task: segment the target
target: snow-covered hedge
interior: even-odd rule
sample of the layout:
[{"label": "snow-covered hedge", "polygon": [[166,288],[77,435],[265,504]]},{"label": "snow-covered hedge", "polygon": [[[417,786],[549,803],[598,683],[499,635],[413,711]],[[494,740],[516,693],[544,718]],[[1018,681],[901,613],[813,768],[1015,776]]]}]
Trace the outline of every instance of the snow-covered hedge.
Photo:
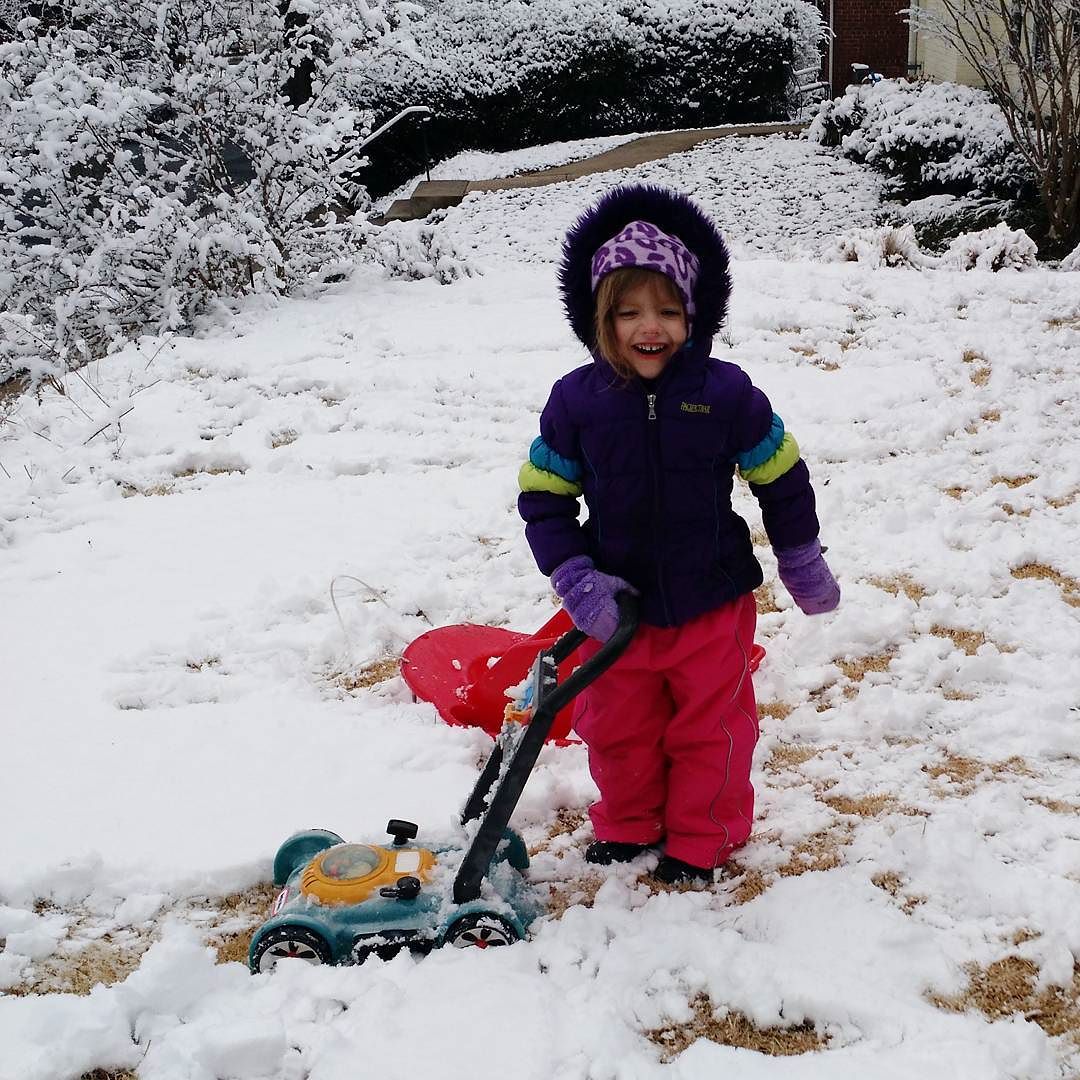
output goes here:
[{"label": "snow-covered hedge", "polygon": [[912,196],[941,192],[964,193],[971,192],[1009,198],[1027,194],[1031,184],[1030,174],[1011,137],[1001,112],[985,91],[948,83],[920,83],[886,80],[873,85],[849,87],[843,96],[823,104],[808,132],[809,138],[883,171],[894,180],[897,191]]},{"label": "snow-covered hedge", "polygon": [[855,230],[839,238],[824,254],[833,261],[857,261],[876,268],[884,266],[923,269],[985,270],[995,272],[1007,269],[1022,270],[1037,266],[1037,244],[1022,230],[1011,229],[1002,222],[994,227],[960,235],[954,239],[942,255],[935,255],[921,250],[913,225],[892,226],[886,225]]},{"label": "snow-covered hedge", "polygon": [[[67,0],[59,25],[46,27],[31,17],[20,22],[15,39],[0,45],[0,352],[0,380],[21,369],[38,378],[107,352],[134,334],[184,328],[213,298],[257,291],[282,292],[341,272],[363,240],[363,233],[329,212],[346,172],[355,165],[344,151],[370,128],[370,114],[360,105],[361,48],[394,30],[394,24],[376,0],[321,0],[283,17],[275,0],[186,4],[178,0]],[[289,102],[297,72],[310,81],[310,94],[301,106]]]},{"label": "snow-covered hedge", "polygon": [[[425,10],[395,36],[396,50],[372,50],[364,102],[384,120],[407,105],[428,104],[437,113],[427,128],[435,159],[469,148],[504,150],[563,139],[786,117],[791,65],[815,47],[822,28],[817,8],[805,0],[596,0],[445,0],[424,5]],[[380,178],[370,186],[387,190],[407,172],[416,172],[415,162],[395,168],[395,155],[416,152],[416,134],[405,129],[372,145],[371,156]]]}]

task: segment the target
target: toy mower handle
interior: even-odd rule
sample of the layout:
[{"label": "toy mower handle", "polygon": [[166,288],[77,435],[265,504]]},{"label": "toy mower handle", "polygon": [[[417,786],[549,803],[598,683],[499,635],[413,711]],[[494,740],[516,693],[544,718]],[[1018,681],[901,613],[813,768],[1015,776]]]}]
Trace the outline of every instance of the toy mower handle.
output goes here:
[{"label": "toy mower handle", "polygon": [[481,885],[529,776],[557,715],[567,704],[612,666],[630,643],[638,627],[638,597],[624,590],[616,596],[619,618],[616,630],[594,655],[560,683],[557,668],[586,640],[587,635],[575,628],[558,639],[551,648],[539,652],[532,669],[533,715],[511,751],[508,763],[503,761],[511,737],[499,737],[461,814],[462,825],[482,817],[474,839],[464,857],[454,883],[454,901],[461,905],[480,896]]},{"label": "toy mower handle", "polygon": [[[617,594],[618,622],[615,632],[590,659],[581,665],[563,682],[554,684],[544,678],[536,681],[533,700],[534,711],[530,726],[537,723],[542,709],[550,709],[550,720],[547,725],[548,729],[556,714],[614,664],[628,646],[637,630],[638,620],[638,597],[625,589]],[[559,638],[551,648],[539,655],[550,656],[556,668],[587,640],[588,635],[576,627]]]}]

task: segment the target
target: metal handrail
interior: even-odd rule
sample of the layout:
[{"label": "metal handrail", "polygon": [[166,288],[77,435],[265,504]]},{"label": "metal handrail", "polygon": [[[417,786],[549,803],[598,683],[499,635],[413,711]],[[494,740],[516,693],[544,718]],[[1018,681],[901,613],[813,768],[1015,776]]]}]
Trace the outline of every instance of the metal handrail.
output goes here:
[{"label": "metal handrail", "polygon": [[367,136],[354,150],[361,150],[409,114],[419,113],[431,118],[434,113],[428,106],[411,106],[405,108],[374,132]]},{"label": "metal handrail", "polygon": [[[342,162],[353,158],[359,154],[373,141],[409,115],[419,114],[424,122],[434,115],[432,109],[426,106],[409,106],[402,110],[355,146],[351,147],[336,160],[340,170]],[[425,171],[426,178],[430,181],[430,158],[425,128],[422,128]],[[341,189],[346,202],[352,206],[357,191],[360,190],[360,185],[351,185]]]}]

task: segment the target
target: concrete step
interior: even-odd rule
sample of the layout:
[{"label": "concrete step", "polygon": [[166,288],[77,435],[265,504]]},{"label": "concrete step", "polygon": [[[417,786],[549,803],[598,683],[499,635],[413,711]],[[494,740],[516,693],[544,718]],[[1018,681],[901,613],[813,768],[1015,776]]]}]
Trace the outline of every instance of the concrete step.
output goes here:
[{"label": "concrete step", "polygon": [[411,196],[405,199],[395,200],[381,217],[374,220],[376,224],[384,224],[389,221],[398,220],[414,220],[424,218],[434,210],[452,207],[460,203],[468,190],[469,182],[462,180],[433,180],[418,183]]},{"label": "concrete step", "polygon": [[411,196],[411,201],[422,201],[430,204],[432,209],[444,208],[456,205],[461,202],[469,188],[469,181],[463,180],[429,180],[418,183]]}]

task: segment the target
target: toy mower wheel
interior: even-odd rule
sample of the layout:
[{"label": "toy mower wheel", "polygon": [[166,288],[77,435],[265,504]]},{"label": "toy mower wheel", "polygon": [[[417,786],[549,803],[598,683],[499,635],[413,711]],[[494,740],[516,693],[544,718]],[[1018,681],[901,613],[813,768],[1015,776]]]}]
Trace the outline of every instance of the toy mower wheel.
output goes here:
[{"label": "toy mower wheel", "polygon": [[513,925],[501,916],[491,913],[473,913],[464,916],[454,922],[447,931],[444,943],[456,948],[476,947],[481,949],[509,945],[521,939]]},{"label": "toy mower wheel", "polygon": [[282,925],[271,930],[259,941],[251,960],[251,968],[260,974],[272,971],[281,959],[294,958],[313,965],[328,964],[332,961],[330,947],[321,936],[305,927]]}]

